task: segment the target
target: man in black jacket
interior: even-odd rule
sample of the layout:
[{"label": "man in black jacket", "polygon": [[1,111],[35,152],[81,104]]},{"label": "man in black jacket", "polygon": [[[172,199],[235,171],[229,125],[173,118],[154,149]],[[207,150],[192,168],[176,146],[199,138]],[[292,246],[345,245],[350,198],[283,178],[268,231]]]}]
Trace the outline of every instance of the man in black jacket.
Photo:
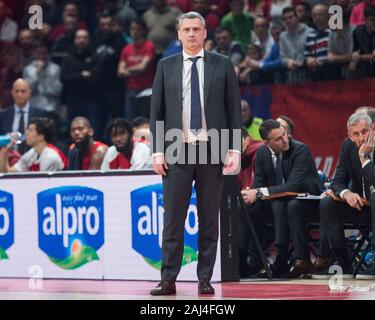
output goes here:
[{"label": "man in black jacket", "polygon": [[[328,196],[322,199],[320,205],[320,220],[321,228],[326,228],[329,245],[335,259],[334,265],[342,267],[342,278],[353,278],[352,270],[345,246],[345,238],[343,226],[343,219],[348,218],[353,221],[360,222],[360,221],[367,222],[371,216],[373,233],[375,230],[375,193],[373,193],[375,182],[373,172],[373,146],[371,152],[367,152],[365,143],[368,138],[374,135],[369,133],[372,131],[372,119],[365,113],[355,113],[350,116],[347,123],[348,135],[349,137],[344,140],[341,150],[338,164],[332,186],[332,192],[327,193],[333,196]],[[375,264],[373,260],[365,271],[360,271],[356,278],[369,279],[375,279]],[[317,274],[312,274],[313,278],[321,279],[330,277],[328,268]],[[370,250],[374,252],[375,244],[375,238],[373,238]],[[364,198],[370,202],[370,208],[364,205]],[[344,202],[335,201],[333,197],[340,197]]]},{"label": "man in black jacket", "polygon": [[113,18],[108,12],[104,12],[99,16],[98,31],[93,44],[94,51],[98,58],[99,70],[100,77],[98,79],[98,95],[99,109],[102,115],[98,130],[96,135],[100,136],[104,133],[104,129],[109,113],[113,119],[119,117],[123,117],[124,91],[123,80],[118,77],[117,72],[117,67],[122,49],[126,44],[122,34],[113,32]]},{"label": "man in black jacket", "polygon": [[90,43],[90,36],[87,30],[80,29],[75,32],[74,43],[74,52],[66,57],[61,68],[61,80],[64,86],[64,92],[68,114],[68,123],[70,124],[73,119],[78,116],[84,116],[88,118],[95,132],[98,130],[98,124],[100,120],[100,114],[98,110],[97,95],[97,81],[99,76],[97,56],[92,51]]},{"label": "man in black jacket", "polygon": [[[246,204],[254,204],[249,207],[249,213],[256,216],[261,214],[266,203],[259,201],[261,197],[283,192],[295,192],[308,193],[319,196],[322,191],[322,185],[309,149],[305,144],[296,140],[289,138],[285,129],[276,121],[271,119],[263,122],[259,130],[265,144],[258,149],[256,159],[255,168],[254,185],[253,189],[242,190],[242,194]],[[274,218],[277,255],[273,270],[273,277],[298,277],[308,274],[312,267],[308,245],[308,235],[306,225],[306,215],[312,215],[318,212],[318,201],[292,199],[284,197],[270,201]],[[296,261],[293,268],[289,273],[288,264],[288,251],[291,235]]]}]

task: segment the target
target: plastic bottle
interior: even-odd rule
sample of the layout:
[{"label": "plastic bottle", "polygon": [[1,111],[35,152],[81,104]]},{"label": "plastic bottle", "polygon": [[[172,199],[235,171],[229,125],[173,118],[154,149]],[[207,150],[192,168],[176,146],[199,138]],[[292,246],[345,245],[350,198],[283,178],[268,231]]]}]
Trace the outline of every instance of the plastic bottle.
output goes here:
[{"label": "plastic bottle", "polygon": [[23,142],[24,140],[24,135],[23,135],[19,132],[12,132],[4,135],[0,135],[0,147],[2,147],[6,146],[13,141],[17,144],[19,144]]}]

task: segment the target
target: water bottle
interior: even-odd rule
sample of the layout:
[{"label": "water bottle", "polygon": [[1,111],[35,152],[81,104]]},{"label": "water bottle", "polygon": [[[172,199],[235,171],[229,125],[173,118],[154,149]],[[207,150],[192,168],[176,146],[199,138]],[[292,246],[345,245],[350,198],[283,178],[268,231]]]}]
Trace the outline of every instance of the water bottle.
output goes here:
[{"label": "water bottle", "polygon": [[19,144],[23,142],[24,140],[24,135],[23,135],[19,132],[12,132],[4,135],[0,135],[0,147],[2,147],[6,146],[13,141],[16,143],[14,144]]}]

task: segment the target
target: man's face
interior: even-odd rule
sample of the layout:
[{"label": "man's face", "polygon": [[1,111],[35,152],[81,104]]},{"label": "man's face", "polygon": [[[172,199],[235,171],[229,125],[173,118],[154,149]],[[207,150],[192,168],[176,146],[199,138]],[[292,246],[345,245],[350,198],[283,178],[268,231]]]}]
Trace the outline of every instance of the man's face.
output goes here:
[{"label": "man's face", "polygon": [[289,148],[289,139],[286,131],[282,126],[279,128],[277,128],[270,131],[268,136],[269,140],[264,142],[277,154],[287,151]]},{"label": "man's face", "polygon": [[354,125],[350,126],[348,133],[349,138],[359,147],[365,142],[370,131],[370,127],[366,121],[362,119],[359,121]]},{"label": "man's face", "polygon": [[47,48],[43,47],[39,47],[34,50],[34,59],[37,60],[43,60],[41,61],[47,62],[49,55],[48,57],[48,52]]},{"label": "man's face", "polygon": [[365,20],[365,24],[367,29],[369,33],[375,32],[375,17],[369,16],[371,17],[366,18]]},{"label": "man's face", "polygon": [[41,136],[39,135],[38,135],[35,124],[30,124],[27,129],[26,132],[26,144],[31,147],[33,147],[41,140]]},{"label": "man's face", "polygon": [[12,96],[16,105],[20,107],[22,107],[26,105],[30,98],[31,94],[31,90],[29,84],[25,81],[17,81],[13,84],[12,91]]},{"label": "man's face", "polygon": [[75,35],[74,43],[77,49],[84,49],[88,47],[90,43],[90,40],[89,35],[87,30],[78,30]]},{"label": "man's face", "polygon": [[296,12],[297,16],[300,21],[304,21],[307,17],[307,12],[305,6],[300,4],[296,6]]},{"label": "man's face", "polygon": [[242,119],[242,123],[245,123],[250,119],[251,113],[250,107],[247,102],[242,101],[241,104],[241,111]]},{"label": "man's face", "polygon": [[129,132],[123,128],[114,128],[111,133],[111,135],[110,137],[113,144],[114,146],[115,144],[116,148],[120,149],[124,147],[129,143],[130,137]]},{"label": "man's face", "polygon": [[242,138],[242,148],[241,150],[243,154],[245,152],[247,148],[250,143],[251,139],[249,136],[244,137],[246,138]]},{"label": "man's face", "polygon": [[254,23],[254,31],[257,36],[262,39],[267,37],[268,33],[268,23],[266,19],[262,18],[257,18]]},{"label": "man's face", "polygon": [[77,26],[78,25],[78,21],[77,17],[73,16],[68,16],[64,17],[64,22],[63,20],[64,27],[67,32],[73,31]]},{"label": "man's face", "polygon": [[229,32],[225,30],[221,32],[215,34],[215,41],[219,49],[226,50],[228,49],[231,41],[231,37]]},{"label": "man's face", "polygon": [[204,42],[207,35],[207,32],[203,25],[203,24],[199,18],[195,18],[193,19],[184,19],[181,23],[180,27],[178,31],[178,37],[182,44],[184,48],[189,51],[196,52],[203,48]]},{"label": "man's face", "polygon": [[111,17],[101,17],[99,21],[99,26],[101,33],[106,34],[111,34],[113,29],[113,21]]},{"label": "man's face", "polygon": [[281,32],[283,32],[283,28],[279,27],[276,27],[271,30],[271,34],[273,38],[276,43],[279,43],[280,37]]},{"label": "man's face", "polygon": [[193,0],[192,3],[192,11],[193,11],[197,12],[201,14],[205,12],[207,8],[207,0]]},{"label": "man's face", "polygon": [[74,4],[68,4],[64,7],[63,14],[65,16],[78,16],[78,9],[76,5]]},{"label": "man's face", "polygon": [[244,7],[245,5],[244,0],[235,0],[230,3],[230,8],[232,12],[233,15],[239,15],[243,13]]},{"label": "man's face", "polygon": [[93,129],[89,127],[88,126],[84,121],[80,120],[77,120],[72,122],[71,127],[71,131],[70,129],[72,139],[75,144],[79,146],[84,145],[86,144],[93,135]]},{"label": "man's face", "polygon": [[28,48],[32,47],[33,36],[31,31],[29,30],[24,30],[20,32],[18,39],[19,43],[22,48]]},{"label": "man's face", "polygon": [[286,25],[287,25],[288,29],[295,29],[299,22],[298,17],[292,12],[288,12],[283,15],[283,20]]},{"label": "man's face", "polygon": [[318,29],[323,29],[327,26],[328,22],[328,15],[327,8],[323,5],[316,5],[312,11],[312,16],[314,24]]},{"label": "man's face", "polygon": [[142,39],[144,36],[144,31],[142,27],[138,24],[134,22],[132,22],[130,26],[130,35],[132,39],[136,41]]}]

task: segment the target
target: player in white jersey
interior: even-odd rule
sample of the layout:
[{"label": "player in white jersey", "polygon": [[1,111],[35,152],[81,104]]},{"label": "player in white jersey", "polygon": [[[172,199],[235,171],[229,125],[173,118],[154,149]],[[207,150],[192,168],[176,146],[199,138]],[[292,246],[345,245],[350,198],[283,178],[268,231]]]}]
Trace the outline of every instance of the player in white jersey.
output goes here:
[{"label": "player in white jersey", "polygon": [[26,144],[32,148],[23,155],[17,163],[10,167],[7,160],[9,151],[15,142],[10,143],[7,147],[2,148],[0,151],[0,171],[5,172],[51,171],[59,171],[65,169],[67,166],[67,160],[64,154],[57,148],[53,145],[51,143],[54,133],[54,123],[51,119],[45,118],[34,118],[29,125],[26,134]]}]

